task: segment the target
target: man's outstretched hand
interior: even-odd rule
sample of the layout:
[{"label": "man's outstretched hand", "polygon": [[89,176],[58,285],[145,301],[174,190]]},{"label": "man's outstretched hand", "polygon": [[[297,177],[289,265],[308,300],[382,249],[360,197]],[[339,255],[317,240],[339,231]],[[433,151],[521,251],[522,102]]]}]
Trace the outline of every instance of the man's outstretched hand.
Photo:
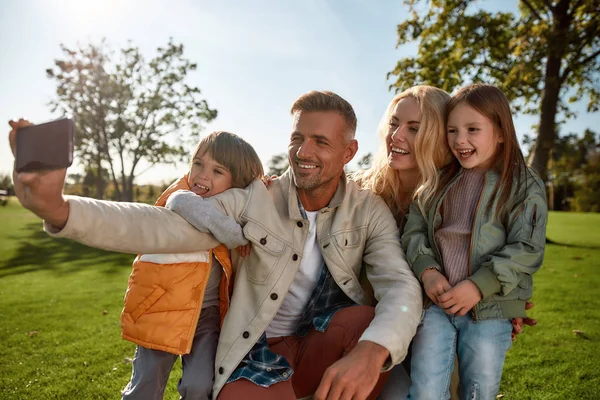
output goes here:
[{"label": "man's outstretched hand", "polygon": [[[516,335],[522,333],[525,325],[530,326],[534,326],[538,323],[535,319],[526,317],[524,318],[514,318],[512,321],[513,326],[513,330],[511,335],[513,341],[516,340]],[[529,310],[534,307],[534,304],[530,302],[526,302],[525,310]]]},{"label": "man's outstretched hand", "polygon": [[[62,169],[34,172],[18,173],[13,169],[13,178],[15,193],[22,205],[56,228],[61,229],[65,226],[69,213],[69,207],[68,203],[63,196],[63,190],[66,174],[66,168]],[[11,128],[9,135],[9,141],[14,157],[16,153],[16,139],[17,129],[32,125],[28,120],[21,119],[18,121],[8,121]]]},{"label": "man's outstretched hand", "polygon": [[333,364],[326,370],[319,386],[316,391],[314,396],[315,400],[362,399],[366,399],[370,394],[378,382],[383,365],[389,356],[389,351],[383,347],[373,342],[367,341],[360,341],[349,353]]}]

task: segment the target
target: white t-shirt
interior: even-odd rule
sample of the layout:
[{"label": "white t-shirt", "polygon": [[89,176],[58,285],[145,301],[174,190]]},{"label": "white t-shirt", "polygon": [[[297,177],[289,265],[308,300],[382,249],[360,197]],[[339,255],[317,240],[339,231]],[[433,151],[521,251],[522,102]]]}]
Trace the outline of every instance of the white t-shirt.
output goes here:
[{"label": "white t-shirt", "polygon": [[285,296],[281,306],[275,317],[267,328],[266,333],[268,338],[293,335],[305,311],[305,309],[316,286],[321,272],[321,268],[324,267],[324,260],[317,242],[316,231],[316,221],[318,211],[306,212],[309,222],[309,233],[306,240],[303,252],[303,256],[298,270],[288,292]]}]

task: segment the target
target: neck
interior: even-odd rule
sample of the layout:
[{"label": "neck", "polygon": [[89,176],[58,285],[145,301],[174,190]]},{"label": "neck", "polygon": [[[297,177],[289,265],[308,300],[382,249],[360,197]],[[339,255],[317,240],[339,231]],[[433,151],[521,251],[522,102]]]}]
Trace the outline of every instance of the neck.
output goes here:
[{"label": "neck", "polygon": [[401,183],[400,192],[404,193],[408,193],[412,195],[416,189],[419,182],[421,178],[419,171],[416,167],[415,169],[397,171]]},{"label": "neck", "polygon": [[417,168],[414,169],[398,171],[397,172],[400,179],[401,185],[398,191],[398,195],[400,199],[400,203],[405,212],[412,201],[413,195],[421,178],[419,171]]},{"label": "neck", "polygon": [[339,184],[339,179],[334,179],[329,182],[323,184],[313,189],[302,189],[297,187],[297,193],[304,209],[307,211],[317,211],[327,206],[335,194]]}]

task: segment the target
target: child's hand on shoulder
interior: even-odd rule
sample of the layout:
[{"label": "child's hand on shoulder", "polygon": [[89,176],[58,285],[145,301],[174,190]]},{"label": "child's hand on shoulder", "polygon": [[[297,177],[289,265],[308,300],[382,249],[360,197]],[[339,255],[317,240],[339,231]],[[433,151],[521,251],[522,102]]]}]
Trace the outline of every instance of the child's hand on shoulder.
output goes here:
[{"label": "child's hand on shoulder", "polygon": [[441,273],[435,269],[428,269],[422,273],[421,279],[423,283],[424,290],[427,296],[437,305],[439,305],[439,296],[443,294],[452,288],[449,283],[446,277]]},{"label": "child's hand on shoulder", "polygon": [[481,300],[482,296],[480,291],[476,284],[469,280],[464,280],[456,285],[445,293],[438,297],[439,302],[438,306],[442,307],[447,314],[461,316],[466,314]]},{"label": "child's hand on shoulder", "polygon": [[261,180],[265,186],[265,187],[269,188],[273,182],[273,180],[278,178],[278,176],[277,175],[273,175],[269,176],[270,175],[264,175],[261,179]]},{"label": "child's hand on shoulder", "polygon": [[251,242],[250,242],[247,244],[236,247],[236,251],[237,251],[239,256],[244,257],[248,256],[250,254],[251,246]]}]

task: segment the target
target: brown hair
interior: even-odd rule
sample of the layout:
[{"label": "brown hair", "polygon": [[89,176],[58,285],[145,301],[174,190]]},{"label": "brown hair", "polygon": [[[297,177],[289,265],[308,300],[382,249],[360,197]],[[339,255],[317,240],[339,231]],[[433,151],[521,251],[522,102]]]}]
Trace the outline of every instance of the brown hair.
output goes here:
[{"label": "brown hair", "polygon": [[357,118],[353,108],[350,103],[337,94],[330,91],[318,91],[314,90],[300,96],[292,105],[290,112],[293,115],[298,112],[336,112],[342,116],[347,125],[346,138],[348,140],[354,139],[357,126]]},{"label": "brown hair", "polygon": [[[464,102],[491,121],[497,134],[502,142],[498,144],[493,167],[500,173],[500,177],[494,188],[492,196],[487,205],[487,212],[489,213],[496,197],[499,197],[498,207],[494,212],[495,219],[506,220],[509,211],[511,192],[520,194],[526,178],[527,167],[519,145],[508,100],[502,91],[496,86],[484,84],[473,84],[464,87],[451,97],[447,110],[446,121],[451,111],[459,104]],[[455,164],[450,170],[456,171],[459,167]]]},{"label": "brown hair", "polygon": [[194,156],[208,154],[216,161],[225,167],[230,171],[232,178],[232,188],[243,188],[249,185],[254,179],[263,177],[264,173],[262,164],[257,154],[252,146],[242,138],[232,133],[221,131],[216,131],[202,138],[198,144],[193,154]]}]

